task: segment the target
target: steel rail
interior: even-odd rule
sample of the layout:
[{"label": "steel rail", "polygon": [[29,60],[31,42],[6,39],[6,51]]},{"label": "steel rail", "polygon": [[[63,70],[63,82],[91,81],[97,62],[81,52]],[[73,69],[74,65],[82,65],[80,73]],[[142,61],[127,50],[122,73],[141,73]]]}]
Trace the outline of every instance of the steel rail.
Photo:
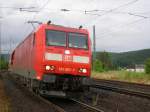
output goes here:
[{"label": "steel rail", "polygon": [[[16,83],[17,87],[18,86],[26,92],[28,92],[39,99],[46,104],[48,104],[48,105],[53,107],[53,109],[59,112],[68,112],[65,110],[61,107],[54,103],[53,103],[45,98],[37,94],[23,86],[19,85],[19,82],[17,81],[16,80],[14,77],[10,76],[13,82]],[[83,106],[88,108],[90,110],[96,112],[104,112],[104,111],[91,106],[83,103],[74,99],[70,99],[73,101]]]},{"label": "steel rail", "polygon": [[75,99],[71,98],[71,100],[85,107],[87,107],[91,110],[93,110],[99,112],[105,112],[103,110],[95,108],[95,107],[89,105],[79,101]]},{"label": "steel rail", "polygon": [[34,94],[34,95],[40,99],[40,100],[49,105],[53,107],[54,110],[55,108],[55,111],[62,112],[67,112],[62,108],[49,101],[42,97],[38,95]]},{"label": "steel rail", "polygon": [[146,98],[150,99],[150,93],[143,92],[139,91],[131,90],[123,88],[111,86],[101,85],[102,84],[98,84],[94,85],[91,85],[90,87],[98,89],[101,89],[111,91],[120,93],[124,94],[133,95],[131,96],[136,96],[144,98]]},{"label": "steel rail", "polygon": [[92,81],[96,84],[100,83],[104,83],[116,85],[116,84],[123,85],[123,86],[126,85],[131,86],[129,85],[134,86],[146,87],[150,87],[150,85],[146,84],[137,83],[133,82],[129,82],[116,80],[100,79],[98,79],[92,78]]}]

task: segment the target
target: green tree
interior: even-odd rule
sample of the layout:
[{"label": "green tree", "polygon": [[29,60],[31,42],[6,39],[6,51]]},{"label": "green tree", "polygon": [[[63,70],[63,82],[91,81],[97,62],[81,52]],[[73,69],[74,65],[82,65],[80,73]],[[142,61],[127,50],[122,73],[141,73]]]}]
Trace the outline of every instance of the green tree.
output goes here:
[{"label": "green tree", "polygon": [[96,57],[98,57],[96,58],[102,62],[103,69],[108,70],[112,69],[112,63],[109,53],[105,51],[98,53]]},{"label": "green tree", "polygon": [[93,65],[93,70],[97,72],[103,72],[104,71],[103,67],[102,62],[98,60],[94,60]]},{"label": "green tree", "polygon": [[148,75],[150,72],[150,58],[146,60],[145,65],[145,71]]},{"label": "green tree", "polygon": [[4,69],[8,69],[8,62],[2,57],[1,56],[0,63],[0,70]]}]

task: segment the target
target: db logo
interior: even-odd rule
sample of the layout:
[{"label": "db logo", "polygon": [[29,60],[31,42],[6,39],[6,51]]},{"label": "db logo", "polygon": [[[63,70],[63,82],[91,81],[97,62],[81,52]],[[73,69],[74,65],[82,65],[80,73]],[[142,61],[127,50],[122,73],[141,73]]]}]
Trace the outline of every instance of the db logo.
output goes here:
[{"label": "db logo", "polygon": [[64,55],[64,61],[72,61],[72,56],[68,55]]}]

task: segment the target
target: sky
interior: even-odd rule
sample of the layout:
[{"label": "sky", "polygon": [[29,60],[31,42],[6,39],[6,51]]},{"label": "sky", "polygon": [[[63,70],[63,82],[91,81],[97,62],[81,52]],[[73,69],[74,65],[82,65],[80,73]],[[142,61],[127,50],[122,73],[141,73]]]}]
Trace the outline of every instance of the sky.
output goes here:
[{"label": "sky", "polygon": [[[150,0],[6,0],[0,0],[0,21],[1,43],[1,47],[3,52],[11,52],[19,43],[25,39],[28,34],[34,30],[31,24],[26,23],[29,21],[39,21],[45,23],[49,20],[51,20],[53,24],[61,25],[66,26],[77,28],[81,25],[90,32],[90,37],[93,41],[93,34],[92,29],[94,24],[96,28],[96,51],[123,52],[137,50],[150,48]],[[70,11],[61,11],[61,9],[66,9]],[[39,26],[35,24],[35,28]],[[19,9],[22,8],[22,11]]]}]

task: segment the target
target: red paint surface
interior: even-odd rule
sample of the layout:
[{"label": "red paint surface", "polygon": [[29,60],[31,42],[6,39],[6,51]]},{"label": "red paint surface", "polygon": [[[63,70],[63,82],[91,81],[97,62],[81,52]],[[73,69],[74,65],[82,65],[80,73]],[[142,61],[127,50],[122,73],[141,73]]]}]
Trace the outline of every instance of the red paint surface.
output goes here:
[{"label": "red paint surface", "polygon": [[[31,72],[31,70],[34,70],[35,72],[36,77],[41,78],[43,74],[47,74],[54,73],[57,75],[65,75],[63,74],[78,76],[87,76],[89,77],[91,73],[91,44],[88,31],[84,29],[78,29],[66,27],[58,26],[54,25],[50,25],[42,24],[44,25],[40,25],[38,29],[33,33],[30,35],[15,49],[14,58],[12,58],[13,64],[10,65],[12,71],[17,70],[22,71]],[[78,33],[87,34],[88,36],[88,45],[89,49],[88,50],[72,48],[65,47],[51,46],[46,46],[45,42],[46,38],[46,34],[45,31],[46,29],[53,30],[57,30],[67,32],[74,32]],[[62,54],[63,56],[63,61],[55,61],[45,60],[45,55],[46,51],[48,53],[55,53]],[[72,56],[86,56],[90,58],[90,62],[88,64],[80,63],[76,63],[72,62]],[[53,71],[46,71],[45,68],[46,65],[53,65],[55,66],[55,70]],[[87,69],[87,73],[79,73],[78,70],[80,68],[85,68]],[[70,52],[70,54],[66,55],[65,52],[65,50],[69,50]],[[34,36],[35,33],[35,42],[33,42]],[[29,74],[26,74],[27,78],[28,77],[27,75]]]}]

